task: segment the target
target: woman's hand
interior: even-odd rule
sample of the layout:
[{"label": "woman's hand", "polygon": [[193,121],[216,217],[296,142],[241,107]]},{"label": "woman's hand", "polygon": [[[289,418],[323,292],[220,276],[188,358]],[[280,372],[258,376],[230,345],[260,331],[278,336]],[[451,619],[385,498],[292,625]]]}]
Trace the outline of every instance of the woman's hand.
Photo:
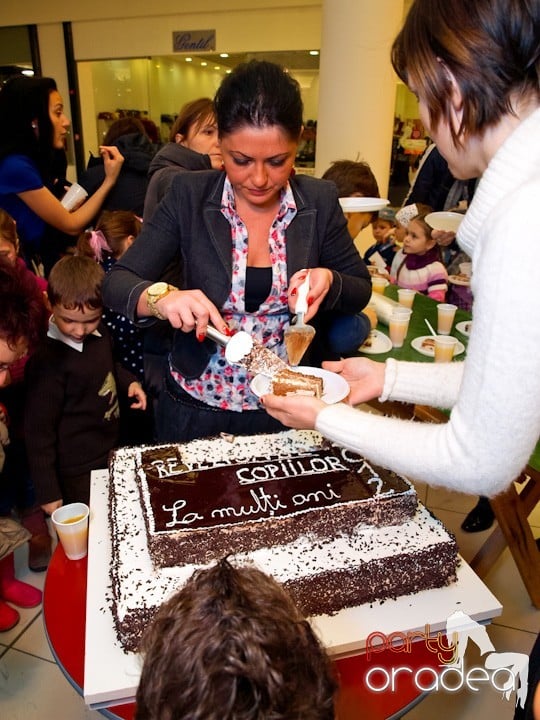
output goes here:
[{"label": "woman's hand", "polygon": [[350,391],[347,401],[350,405],[354,405],[380,397],[384,389],[385,369],[385,364],[380,362],[373,361],[366,358],[358,358],[356,357],[338,361],[327,361],[323,363],[323,368],[341,375],[348,383],[350,387]]},{"label": "woman's hand", "polygon": [[113,184],[115,183],[120,173],[124,158],[116,146],[100,146],[99,149],[100,154],[103,159],[106,178]]},{"label": "woman's hand", "polygon": [[[321,304],[329,290],[333,281],[333,275],[331,270],[327,268],[317,267],[309,270],[310,274],[310,285],[307,297],[308,309],[303,320],[307,321],[315,316]],[[291,278],[288,290],[288,297],[289,307],[292,313],[295,313],[298,289],[307,276],[308,270],[304,269],[295,273]]]},{"label": "woman's hand", "polygon": [[326,405],[323,401],[316,398],[303,396],[288,396],[286,397],[269,394],[260,398],[262,404],[267,412],[273,417],[285,425],[292,428],[299,429],[314,429],[316,420],[318,414]]},{"label": "woman's hand", "polygon": [[134,382],[129,385],[127,394],[129,398],[136,398],[131,404],[131,409],[139,409],[143,411],[146,410],[147,404],[147,396],[139,382]]},{"label": "woman's hand", "polygon": [[[172,326],[185,332],[192,332],[196,327],[198,340],[203,341],[206,335],[206,329],[209,323],[219,331],[229,334],[230,330],[216,307],[201,290],[175,290],[166,295],[155,304],[161,315],[169,321]],[[142,297],[146,306],[146,291]],[[151,314],[147,311],[139,314],[146,315]]]}]

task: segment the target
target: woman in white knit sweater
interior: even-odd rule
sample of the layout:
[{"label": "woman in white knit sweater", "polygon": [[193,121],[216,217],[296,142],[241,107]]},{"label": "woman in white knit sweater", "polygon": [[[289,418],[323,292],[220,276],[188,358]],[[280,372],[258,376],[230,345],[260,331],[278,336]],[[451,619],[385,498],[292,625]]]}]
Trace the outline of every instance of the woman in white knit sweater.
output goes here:
[{"label": "woman in white knit sweater", "polygon": [[[328,406],[314,398],[265,396],[262,400],[268,412],[287,425],[298,428],[314,428],[340,445],[361,453],[373,461],[430,484],[491,496],[505,489],[526,464],[540,436],[540,262],[526,262],[532,250],[540,253],[540,83],[540,2],[520,0],[415,0],[404,26],[393,45],[392,60],[396,72],[418,96],[421,117],[456,178],[464,179],[482,176],[471,205],[457,233],[460,246],[472,259],[473,325],[466,361],[447,364],[404,363],[389,359],[383,364],[359,357],[325,364],[326,368],[342,374],[351,385],[350,406],[375,398],[451,408],[449,423],[442,425],[412,422],[365,413],[343,403]],[[530,246],[523,255],[519,239],[529,237]]]}]

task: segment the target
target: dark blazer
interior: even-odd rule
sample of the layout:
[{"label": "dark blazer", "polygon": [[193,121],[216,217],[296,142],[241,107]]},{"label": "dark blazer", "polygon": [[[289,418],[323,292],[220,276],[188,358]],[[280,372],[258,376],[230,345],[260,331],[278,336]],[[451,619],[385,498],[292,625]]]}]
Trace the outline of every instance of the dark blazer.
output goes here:
[{"label": "dark blazer", "polygon": [[[230,292],[232,273],[231,228],[221,211],[221,201],[226,173],[214,170],[179,174],[174,178],[169,191],[134,243],[105,278],[103,289],[104,300],[107,305],[141,325],[147,324],[154,319],[136,319],[136,308],[141,292],[151,284],[163,277],[172,264],[176,271],[176,283],[181,289],[201,289],[218,308],[222,307]],[[290,180],[297,207],[297,214],[286,230],[288,279],[299,269],[313,267],[327,267],[333,271],[334,280],[320,310],[337,310],[348,313],[357,313],[368,303],[371,293],[370,276],[347,230],[347,223],[339,204],[335,184],[299,174]],[[187,378],[195,378],[201,374],[215,346],[209,340],[199,344],[194,333],[175,332],[171,357],[172,365]]]}]

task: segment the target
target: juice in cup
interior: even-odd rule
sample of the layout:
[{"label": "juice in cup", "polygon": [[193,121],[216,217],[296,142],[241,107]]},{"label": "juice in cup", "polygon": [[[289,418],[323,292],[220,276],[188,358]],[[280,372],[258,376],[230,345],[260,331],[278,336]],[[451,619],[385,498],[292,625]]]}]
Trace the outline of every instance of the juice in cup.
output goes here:
[{"label": "juice in cup", "polygon": [[51,517],[54,526],[65,553],[69,559],[76,560],[84,558],[87,554],[89,509],[84,503],[72,503],[61,507],[54,511]]},{"label": "juice in cup", "polygon": [[417,291],[411,289],[399,288],[398,291],[398,300],[399,304],[407,308],[413,308],[414,297]]},{"label": "juice in cup", "polygon": [[437,306],[437,331],[439,335],[449,335],[451,331],[457,307],[456,305],[447,303],[439,303]]},{"label": "juice in cup", "polygon": [[454,354],[455,348],[458,342],[456,338],[445,335],[441,336],[435,336],[434,351],[435,362],[451,362]]},{"label": "juice in cup", "polygon": [[403,346],[408,330],[410,318],[413,311],[405,307],[401,307],[394,310],[391,315],[389,323],[389,335],[393,348],[399,348]]},{"label": "juice in cup", "polygon": [[378,276],[373,276],[371,279],[373,292],[379,293],[383,295],[385,287],[389,284],[385,278]]}]

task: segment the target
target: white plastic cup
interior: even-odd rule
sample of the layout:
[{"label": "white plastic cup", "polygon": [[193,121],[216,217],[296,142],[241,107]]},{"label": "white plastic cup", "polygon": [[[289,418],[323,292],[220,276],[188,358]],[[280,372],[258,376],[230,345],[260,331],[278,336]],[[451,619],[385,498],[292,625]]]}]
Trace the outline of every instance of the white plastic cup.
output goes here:
[{"label": "white plastic cup", "polygon": [[87,554],[88,546],[88,535],[89,507],[83,503],[72,503],[60,507],[53,512],[51,518],[61,544],[68,559],[77,560],[84,558]]},{"label": "white plastic cup", "polygon": [[372,276],[371,280],[372,284],[372,291],[380,294],[383,294],[385,289],[389,283],[385,278],[378,276]]},{"label": "white plastic cup", "polygon": [[445,335],[437,335],[434,340],[434,354],[435,362],[451,362],[453,358],[458,339],[454,337]]},{"label": "white plastic cup", "polygon": [[457,307],[456,305],[447,303],[439,303],[437,306],[437,331],[439,335],[449,335],[451,331]]},{"label": "white plastic cup", "polygon": [[404,307],[400,307],[395,309],[394,309],[390,317],[389,326],[389,335],[393,348],[400,348],[403,346],[408,330],[412,310]]},{"label": "white plastic cup", "polygon": [[398,291],[398,298],[399,304],[407,308],[412,308],[416,291],[412,289],[399,288]]},{"label": "white plastic cup", "polygon": [[88,197],[88,193],[82,186],[77,183],[73,183],[62,198],[61,203],[69,212],[84,201]]},{"label": "white plastic cup", "polygon": [[469,277],[471,276],[472,272],[472,263],[470,262],[463,262],[465,263],[460,263],[459,266],[460,273]]}]

